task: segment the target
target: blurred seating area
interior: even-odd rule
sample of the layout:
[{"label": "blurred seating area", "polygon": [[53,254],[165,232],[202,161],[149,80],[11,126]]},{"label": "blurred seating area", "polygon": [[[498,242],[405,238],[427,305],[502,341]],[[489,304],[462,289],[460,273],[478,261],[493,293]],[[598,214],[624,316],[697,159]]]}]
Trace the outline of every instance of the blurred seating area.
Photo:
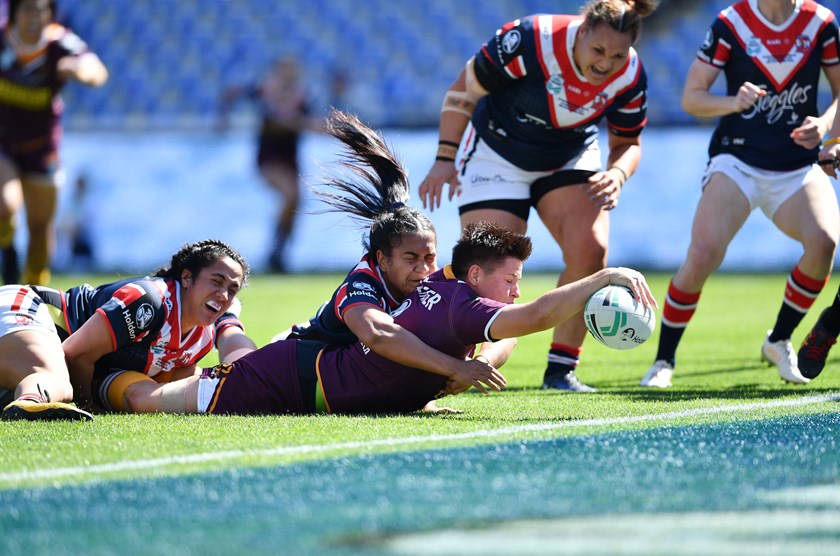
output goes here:
[{"label": "blurred seating area", "polygon": [[[228,86],[256,82],[275,60],[286,57],[298,59],[315,108],[324,111],[331,104],[351,109],[376,126],[436,126],[442,95],[467,60],[506,21],[532,13],[577,13],[584,0],[428,0],[422,3],[405,0],[200,0],[59,0],[59,19],[76,31],[98,53],[111,71],[111,81],[98,91],[72,85],[66,88],[67,112],[66,121],[68,129],[200,129],[214,125],[221,91]],[[694,122],[679,106],[684,76],[711,20],[731,0],[664,0],[658,9],[643,25],[643,35],[638,47],[649,78],[649,115],[651,124],[668,125]],[[240,102],[234,114],[234,123],[251,123],[254,108]],[[345,78],[348,85],[340,97],[333,92],[334,84]]]}]

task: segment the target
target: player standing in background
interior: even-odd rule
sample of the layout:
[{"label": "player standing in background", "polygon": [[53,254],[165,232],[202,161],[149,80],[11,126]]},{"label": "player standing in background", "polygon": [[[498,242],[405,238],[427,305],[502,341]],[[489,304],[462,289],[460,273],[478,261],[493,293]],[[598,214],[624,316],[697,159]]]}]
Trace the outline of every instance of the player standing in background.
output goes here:
[{"label": "player standing in background", "polygon": [[60,118],[64,108],[59,92],[68,79],[97,88],[107,82],[108,72],[100,60],[77,35],[53,21],[56,8],[56,0],[10,0],[7,25],[0,34],[0,249],[3,257],[2,278],[5,283],[20,283],[17,253],[14,246],[17,212],[25,204],[29,239],[23,281],[29,284],[47,284],[50,279],[49,263],[54,247],[54,230],[58,191],[63,179],[58,150],[62,133]]},{"label": "player standing in background", "polygon": [[269,269],[274,272],[285,272],[287,268],[285,251],[295,226],[300,197],[298,158],[298,149],[301,133],[308,129],[320,129],[320,123],[310,118],[306,94],[300,83],[300,74],[297,62],[292,59],[284,59],[277,62],[272,69],[257,85],[229,87],[223,94],[221,105],[222,126],[226,128],[226,122],[231,106],[239,97],[244,96],[258,104],[262,117],[258,140],[257,164],[261,174],[268,184],[281,195],[281,201],[268,260]]},{"label": "player standing in background", "polygon": [[[804,339],[797,354],[800,372],[806,379],[814,379],[821,373],[825,366],[829,352],[840,334],[840,289],[838,289],[830,306],[823,310],[814,326]],[[840,111],[836,111],[833,124],[829,133],[830,138],[823,143],[823,147],[819,154],[820,164],[826,174],[834,179],[838,178],[837,169],[840,164]]]},{"label": "player standing in background", "polygon": [[[721,117],[708,148],[710,159],[702,180],[703,190],[692,226],[692,235],[687,257],[670,282],[665,303],[656,361],[641,382],[642,386],[671,387],[676,350],[686,326],[694,313],[705,281],[721,264],[729,244],[756,206],[783,232],[803,245],[804,252],[787,279],[783,301],[775,323],[761,347],[761,358],[776,367],[783,381],[805,384],[810,380],[801,373],[789,338],[825,285],[832,268],[840,224],[836,196],[828,178],[816,164],[821,140],[834,120],[837,98],[820,117],[817,108],[817,91],[821,70],[825,73],[835,98],[840,90],[840,59],[838,55],[838,25],[831,11],[810,0],[742,0],[723,10],[712,24],[688,74],[681,104],[688,113],[701,117]],[[709,90],[722,70],[726,78],[727,95],[714,95]]]},{"label": "player standing in background", "polygon": [[[449,200],[457,194],[462,227],[477,221],[491,221],[524,234],[532,205],[561,249],[565,265],[557,286],[574,282],[605,267],[608,253],[609,211],[617,206],[622,187],[638,166],[641,154],[640,134],[646,122],[646,78],[640,60],[632,46],[639,38],[642,19],[654,10],[658,0],[592,0],[583,7],[581,16],[543,15],[523,17],[505,25],[470,60],[445,95],[441,112],[437,159],[419,189],[423,204],[434,210],[442,201],[444,184],[450,183]],[[586,333],[583,317],[567,319],[555,328],[542,387],[588,393],[596,390],[582,383],[575,374]],[[607,169],[603,171],[597,124],[605,116],[609,131]]]}]

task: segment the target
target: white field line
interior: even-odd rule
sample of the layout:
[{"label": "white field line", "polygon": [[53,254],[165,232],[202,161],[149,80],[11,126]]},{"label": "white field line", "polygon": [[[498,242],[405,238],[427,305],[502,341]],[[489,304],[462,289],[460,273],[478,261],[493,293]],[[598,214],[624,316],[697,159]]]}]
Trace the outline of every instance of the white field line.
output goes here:
[{"label": "white field line", "polygon": [[572,421],[548,422],[450,434],[406,437],[320,445],[284,446],[259,450],[236,450],[222,451],[94,465],[40,469],[6,473],[0,473],[0,484],[36,479],[53,480],[70,476],[93,476],[104,475],[125,470],[150,469],[182,464],[192,464],[212,461],[231,460],[247,457],[274,456],[341,451],[364,448],[402,446],[416,444],[435,444],[458,440],[511,436],[523,433],[548,431],[560,429],[604,426],[663,421],[718,414],[746,412],[783,407],[793,407],[840,401],[840,393],[825,395],[813,396],[765,402],[728,405],[625,417],[589,419]]}]

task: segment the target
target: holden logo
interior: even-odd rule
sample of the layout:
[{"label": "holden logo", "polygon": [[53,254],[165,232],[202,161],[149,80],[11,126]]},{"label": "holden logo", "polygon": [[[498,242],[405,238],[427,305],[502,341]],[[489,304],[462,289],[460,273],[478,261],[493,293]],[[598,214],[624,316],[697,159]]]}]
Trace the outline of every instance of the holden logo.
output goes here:
[{"label": "holden logo", "polygon": [[358,282],[353,282],[353,287],[360,290],[370,291],[371,292],[375,291],[373,286],[365,282],[360,282],[356,281]]},{"label": "holden logo", "polygon": [[154,315],[154,311],[152,307],[147,303],[143,303],[137,310],[135,314],[135,319],[137,326],[140,330],[146,329],[149,325]]},{"label": "holden logo", "polygon": [[519,46],[521,42],[521,37],[520,32],[514,29],[506,33],[502,38],[501,46],[503,51],[507,54],[511,54],[516,51]]}]

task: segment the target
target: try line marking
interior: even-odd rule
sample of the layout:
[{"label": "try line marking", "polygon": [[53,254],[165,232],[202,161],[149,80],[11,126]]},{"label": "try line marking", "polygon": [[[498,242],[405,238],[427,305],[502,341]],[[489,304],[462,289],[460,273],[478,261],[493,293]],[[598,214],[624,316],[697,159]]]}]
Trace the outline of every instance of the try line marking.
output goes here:
[{"label": "try line marking", "polygon": [[662,421],[717,414],[745,412],[783,407],[793,407],[840,401],[840,393],[773,401],[700,408],[655,414],[610,418],[585,419],[573,421],[547,422],[450,434],[406,437],[321,445],[305,445],[256,450],[238,450],[222,451],[84,466],[63,467],[4,473],[0,473],[0,484],[34,479],[51,480],[72,476],[98,476],[131,469],[150,469],[182,464],[202,463],[211,461],[230,460],[246,457],[291,455],[303,453],[319,453],[362,448],[400,446],[425,443],[441,443],[457,440],[467,440],[480,438],[503,437],[529,432],[540,432],[560,429],[603,426]]}]

